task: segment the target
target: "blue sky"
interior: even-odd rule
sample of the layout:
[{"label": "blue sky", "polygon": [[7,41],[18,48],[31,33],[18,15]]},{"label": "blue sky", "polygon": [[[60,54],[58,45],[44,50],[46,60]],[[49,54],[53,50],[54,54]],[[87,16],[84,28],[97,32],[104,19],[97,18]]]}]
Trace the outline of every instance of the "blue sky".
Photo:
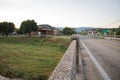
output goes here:
[{"label": "blue sky", "polygon": [[16,27],[19,27],[21,22],[24,20],[30,19],[34,19],[38,24],[49,24],[53,26],[61,26],[66,27],[64,26],[73,27],[77,27],[84,26],[89,27],[87,26],[94,27],[118,27],[119,24],[120,26],[120,21],[113,25],[111,25],[105,26],[105,25],[113,23],[119,20],[120,20],[120,0],[0,0],[0,21],[10,21],[15,23]]}]

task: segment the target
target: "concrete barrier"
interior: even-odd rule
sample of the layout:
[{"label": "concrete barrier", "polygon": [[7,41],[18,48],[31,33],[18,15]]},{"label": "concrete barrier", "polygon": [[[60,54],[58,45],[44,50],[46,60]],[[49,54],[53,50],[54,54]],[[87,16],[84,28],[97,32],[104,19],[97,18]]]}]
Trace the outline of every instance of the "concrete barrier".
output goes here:
[{"label": "concrete barrier", "polygon": [[110,37],[104,37],[104,39],[111,40],[119,40],[120,42],[120,38]]},{"label": "concrete barrier", "polygon": [[73,40],[68,48],[60,61],[56,67],[52,74],[48,80],[75,80],[76,68],[76,40]]}]

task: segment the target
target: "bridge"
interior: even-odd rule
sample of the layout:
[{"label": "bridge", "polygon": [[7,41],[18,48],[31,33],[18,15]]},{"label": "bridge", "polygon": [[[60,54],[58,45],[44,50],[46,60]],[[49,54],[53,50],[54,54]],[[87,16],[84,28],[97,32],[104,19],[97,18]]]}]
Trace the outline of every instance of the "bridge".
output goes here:
[{"label": "bridge", "polygon": [[120,78],[120,41],[118,40],[103,39],[94,37],[87,37],[78,35],[74,35],[72,38],[72,41],[69,47],[66,51],[62,58],[56,67],[49,79],[50,80],[119,80]]}]

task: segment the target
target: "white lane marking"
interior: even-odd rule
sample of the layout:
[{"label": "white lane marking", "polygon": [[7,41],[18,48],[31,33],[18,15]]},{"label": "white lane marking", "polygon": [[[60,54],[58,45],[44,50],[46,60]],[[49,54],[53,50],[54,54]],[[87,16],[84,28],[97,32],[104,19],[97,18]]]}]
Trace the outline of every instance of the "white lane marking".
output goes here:
[{"label": "white lane marking", "polygon": [[104,79],[105,80],[111,80],[111,79],[102,67],[94,57],[92,54],[83,42],[84,41],[80,40],[82,44],[91,58],[93,62],[96,66],[100,73]]}]

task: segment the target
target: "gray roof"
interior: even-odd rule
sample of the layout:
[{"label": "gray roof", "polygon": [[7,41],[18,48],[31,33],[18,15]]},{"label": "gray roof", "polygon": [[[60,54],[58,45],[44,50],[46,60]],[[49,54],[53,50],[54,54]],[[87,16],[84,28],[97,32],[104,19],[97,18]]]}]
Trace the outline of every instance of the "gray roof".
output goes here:
[{"label": "gray roof", "polygon": [[39,28],[46,29],[51,29],[49,30],[55,29],[55,28],[47,24],[42,24],[44,25],[38,25]]}]

